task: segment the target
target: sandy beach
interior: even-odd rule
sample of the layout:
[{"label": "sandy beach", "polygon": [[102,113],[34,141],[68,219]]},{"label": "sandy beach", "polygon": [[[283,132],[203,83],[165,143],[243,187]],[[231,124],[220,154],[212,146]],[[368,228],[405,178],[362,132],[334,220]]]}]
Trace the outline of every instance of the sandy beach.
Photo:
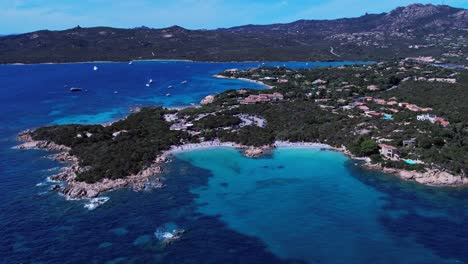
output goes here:
[{"label": "sandy beach", "polygon": [[[191,151],[203,149],[226,148],[247,149],[252,147],[243,145],[233,142],[222,142],[219,140],[212,140],[199,143],[192,143],[181,145],[176,146],[172,146],[169,150],[165,151],[163,155],[167,155],[187,151]],[[333,147],[329,145],[325,144],[308,142],[297,142],[279,141],[275,141],[272,145],[260,147],[259,148],[267,149],[282,148],[301,148],[324,149],[333,149]]]},{"label": "sandy beach", "polygon": [[236,80],[240,80],[244,81],[258,84],[264,86],[268,89],[272,89],[276,87],[269,85],[268,85],[261,81],[255,80],[244,78],[236,78],[228,77],[221,75],[215,74],[217,75],[213,75],[212,77],[220,79],[227,79]]},{"label": "sandy beach", "polygon": [[232,142],[222,142],[218,140],[214,140],[212,141],[207,141],[199,143],[193,143],[176,146],[172,146],[170,150],[165,151],[164,154],[171,154],[179,152],[189,151],[202,149],[221,148],[225,147],[240,148],[244,148],[245,146]]},{"label": "sandy beach", "polygon": [[273,146],[278,148],[282,147],[289,148],[311,148],[328,149],[332,149],[333,147],[329,145],[320,143],[304,142],[299,142],[279,141],[275,141],[275,142],[273,145]]}]

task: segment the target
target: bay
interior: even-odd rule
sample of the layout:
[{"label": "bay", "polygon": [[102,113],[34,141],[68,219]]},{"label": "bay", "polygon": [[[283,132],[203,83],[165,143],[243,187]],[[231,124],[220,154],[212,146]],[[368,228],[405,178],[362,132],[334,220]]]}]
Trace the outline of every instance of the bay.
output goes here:
[{"label": "bay", "polygon": [[[199,102],[206,95],[232,89],[248,88],[263,89],[261,85],[237,80],[215,79],[212,75],[229,68],[257,67],[264,63],[209,63],[165,61],[158,62],[54,64],[32,65],[0,65],[0,237],[0,263],[283,263],[287,262],[326,263],[459,263],[468,262],[468,254],[463,249],[468,243],[467,236],[468,194],[465,189],[432,188],[402,181],[392,176],[361,169],[339,153],[313,150],[281,149],[262,159],[245,159],[234,149],[219,149],[180,153],[165,169],[167,188],[136,193],[128,189],[108,193],[109,201],[92,211],[84,207],[86,201],[69,201],[49,190],[51,185],[45,180],[61,165],[46,158],[45,151],[24,151],[13,149],[17,133],[25,129],[48,125],[74,123],[89,124],[107,122],[126,116],[131,107],[158,105],[170,107],[184,106]],[[168,246],[162,244],[154,232],[175,229],[187,230],[181,239]],[[357,62],[338,63],[272,62],[264,65],[293,67],[338,66]],[[71,93],[70,87],[81,87],[83,92]],[[153,84],[147,88],[148,79],[153,79]]]}]

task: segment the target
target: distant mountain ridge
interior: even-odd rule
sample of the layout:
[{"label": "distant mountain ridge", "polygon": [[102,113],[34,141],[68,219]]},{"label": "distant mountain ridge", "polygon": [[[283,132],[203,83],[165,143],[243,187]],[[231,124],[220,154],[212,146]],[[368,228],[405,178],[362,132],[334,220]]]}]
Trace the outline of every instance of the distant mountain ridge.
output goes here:
[{"label": "distant mountain ridge", "polygon": [[361,17],[330,20],[301,20],[290,23],[266,25],[249,25],[211,30],[190,30],[177,26],[161,29],[154,29],[143,27],[131,29],[121,29],[105,27],[84,28],[78,27],[61,31],[53,31],[43,30],[25,34],[0,37],[0,63],[11,63],[68,62],[98,60],[115,61],[124,61],[138,59],[182,59],[208,61],[288,60],[377,60],[410,56],[431,55],[452,60],[466,56],[468,39],[468,10],[444,5],[430,5],[414,4],[404,7],[399,7],[388,13],[376,14],[367,14]]}]

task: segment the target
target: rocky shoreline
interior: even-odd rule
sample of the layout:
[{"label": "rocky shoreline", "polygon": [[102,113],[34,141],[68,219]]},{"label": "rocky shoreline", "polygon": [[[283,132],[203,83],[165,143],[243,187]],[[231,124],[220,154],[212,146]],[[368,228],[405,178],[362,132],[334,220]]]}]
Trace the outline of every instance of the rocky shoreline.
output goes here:
[{"label": "rocky shoreline", "polygon": [[257,158],[263,156],[274,149],[283,147],[292,148],[310,148],[334,151],[340,152],[347,156],[353,160],[358,160],[364,162],[362,166],[368,169],[377,170],[381,171],[385,173],[392,174],[404,180],[409,180],[417,182],[421,184],[432,186],[442,186],[453,187],[468,186],[468,177],[464,177],[460,175],[454,175],[446,171],[442,171],[438,169],[428,168],[425,172],[413,171],[401,169],[383,167],[381,164],[372,164],[370,157],[358,157],[354,155],[348,150],[344,146],[340,147],[334,147],[327,144],[320,143],[304,142],[277,141],[272,144],[258,147],[246,146],[231,142],[221,142],[217,140],[199,143],[189,144],[178,146],[173,146],[170,150],[165,152],[164,156],[177,152],[220,147],[232,147],[243,151],[243,153],[246,157],[253,158]]},{"label": "rocky shoreline", "polygon": [[18,149],[41,149],[49,151],[58,151],[58,153],[48,156],[51,158],[67,165],[60,169],[58,173],[48,178],[52,181],[65,183],[65,186],[58,185],[54,185],[52,189],[61,193],[70,199],[86,199],[95,198],[106,192],[130,186],[136,191],[142,190],[147,186],[155,188],[162,188],[163,184],[160,178],[156,178],[155,182],[150,182],[150,177],[162,172],[160,164],[167,161],[165,158],[158,157],[153,164],[135,175],[131,175],[121,179],[105,179],[99,182],[93,183],[88,183],[77,181],[76,178],[77,174],[87,169],[80,167],[78,158],[70,154],[71,149],[65,146],[56,144],[49,141],[37,141],[32,138],[32,130],[21,132],[17,139],[23,143],[17,146]]},{"label": "rocky shoreline", "polygon": [[246,146],[231,142],[222,142],[218,140],[207,141],[199,143],[186,144],[178,146],[173,146],[156,158],[151,165],[135,175],[131,175],[120,179],[104,179],[95,183],[91,183],[81,182],[76,180],[77,175],[87,169],[80,166],[78,158],[70,154],[71,148],[48,141],[39,141],[32,138],[33,130],[27,130],[20,133],[17,139],[21,144],[15,147],[18,149],[42,149],[48,151],[58,152],[47,157],[67,165],[60,169],[58,173],[49,177],[50,182],[65,183],[64,186],[57,184],[52,186],[52,190],[57,191],[65,196],[69,199],[90,199],[95,198],[106,192],[126,187],[132,187],[136,192],[144,189],[148,186],[155,188],[162,188],[164,185],[160,178],[156,178],[155,181],[150,181],[151,177],[162,172],[161,165],[169,161],[168,156],[174,153],[193,150],[226,147],[235,148],[241,150],[246,157],[253,158],[260,157],[277,147],[317,148],[332,148],[326,144],[310,143],[294,143],[282,141],[278,141],[271,145],[267,145],[259,147]]},{"label": "rocky shoreline", "polygon": [[424,172],[404,170],[405,169],[388,168],[384,167],[380,164],[365,163],[363,166],[368,169],[377,170],[387,173],[395,175],[404,180],[414,181],[421,184],[430,186],[451,187],[457,187],[464,186],[468,185],[468,178],[460,175],[454,175],[448,172],[437,169],[431,168],[426,169]]},{"label": "rocky shoreline", "polygon": [[332,148],[332,150],[338,151],[343,153],[350,158],[354,160],[365,161],[362,165],[365,169],[375,170],[394,175],[398,177],[403,180],[412,181],[425,185],[432,186],[449,187],[453,187],[468,186],[468,177],[464,177],[460,175],[454,175],[446,171],[442,171],[438,169],[430,168],[426,168],[426,171],[423,172],[406,170],[402,169],[392,168],[383,167],[380,163],[375,164],[371,163],[371,159],[368,157],[357,157],[351,154],[344,146],[337,148]]},{"label": "rocky shoreline", "polygon": [[77,181],[76,178],[77,174],[85,170],[79,164],[78,158],[70,154],[71,149],[65,146],[56,144],[49,141],[37,141],[32,138],[32,131],[28,130],[20,133],[17,140],[24,143],[17,146],[18,149],[42,149],[59,153],[48,156],[48,157],[68,165],[60,169],[58,173],[50,177],[51,181],[64,182],[66,186],[54,185],[52,189],[59,192],[70,199],[88,199],[95,198],[106,192],[126,187],[131,187],[136,191],[144,190],[147,186],[155,188],[162,188],[164,185],[161,179],[157,177],[154,182],[150,180],[151,177],[162,172],[161,165],[169,161],[168,157],[174,153],[202,149],[206,149],[224,147],[229,147],[241,150],[246,157],[253,158],[257,158],[263,156],[274,149],[282,147],[293,148],[306,148],[323,149],[342,152],[347,156],[354,160],[360,160],[365,162],[362,166],[368,169],[377,170],[387,173],[393,174],[404,180],[411,180],[425,185],[436,186],[449,186],[454,187],[468,185],[468,178],[458,175],[453,175],[448,172],[435,169],[429,169],[424,172],[413,171],[384,167],[380,164],[372,164],[370,158],[366,157],[355,157],[344,147],[338,148],[326,144],[305,142],[299,142],[277,141],[273,144],[258,147],[246,146],[231,142],[223,142],[216,140],[173,146],[168,150],[159,155],[151,165],[135,175],[131,175],[124,178],[112,180],[106,179],[96,183],[89,183]]}]

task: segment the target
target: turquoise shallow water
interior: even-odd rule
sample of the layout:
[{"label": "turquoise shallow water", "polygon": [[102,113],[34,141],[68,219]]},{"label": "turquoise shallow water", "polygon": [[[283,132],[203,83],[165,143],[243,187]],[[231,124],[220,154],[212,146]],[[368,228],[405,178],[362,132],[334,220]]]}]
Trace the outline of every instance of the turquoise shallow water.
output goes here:
[{"label": "turquoise shallow water", "polygon": [[[452,259],[439,257],[412,236],[397,236],[388,229],[381,219],[388,217],[400,217],[410,212],[388,210],[389,199],[394,199],[390,193],[374,188],[352,175],[356,172],[348,167],[356,166],[340,153],[335,152],[305,149],[282,149],[275,151],[272,157],[257,159],[247,159],[234,149],[203,150],[181,153],[176,156],[198,167],[211,171],[213,175],[206,187],[199,187],[192,190],[197,196],[198,211],[209,216],[217,216],[231,228],[241,233],[261,239],[271,252],[283,258],[298,259],[315,263],[456,263],[456,258]],[[419,207],[416,214],[437,218],[446,216],[444,210],[436,210],[420,207],[417,199],[414,204]],[[402,201],[411,204],[411,199]],[[375,175],[368,175],[372,177],[386,177]]]},{"label": "turquoise shallow water", "polygon": [[[271,156],[255,160],[243,158],[237,151],[230,149],[207,150],[182,153],[164,168],[165,188],[140,192],[124,189],[106,194],[111,200],[94,210],[84,208],[86,201],[68,201],[50,190],[51,184],[45,181],[61,165],[46,158],[45,151],[23,151],[10,148],[16,145],[15,137],[20,130],[52,124],[108,122],[127,114],[129,107],[149,105],[179,106],[196,103],[207,94],[248,87],[260,90],[262,86],[235,80],[213,79],[212,75],[226,69],[258,66],[262,63],[135,62],[132,66],[125,63],[98,63],[99,71],[93,71],[90,63],[54,65],[0,65],[0,216],[0,264],[23,263],[285,263],[468,263],[468,251],[464,250],[468,244],[468,191],[464,188],[454,189],[432,188],[402,181],[390,175],[364,170],[338,153],[280,149]],[[165,248],[157,238],[174,227],[188,230],[181,239]],[[338,66],[344,63],[309,63],[293,62],[285,65],[289,67]],[[71,93],[67,90],[72,86],[83,87],[87,92]],[[150,77],[156,84],[150,88],[144,85]],[[285,63],[267,63],[275,67]],[[164,96],[170,89],[172,96]]]}]

